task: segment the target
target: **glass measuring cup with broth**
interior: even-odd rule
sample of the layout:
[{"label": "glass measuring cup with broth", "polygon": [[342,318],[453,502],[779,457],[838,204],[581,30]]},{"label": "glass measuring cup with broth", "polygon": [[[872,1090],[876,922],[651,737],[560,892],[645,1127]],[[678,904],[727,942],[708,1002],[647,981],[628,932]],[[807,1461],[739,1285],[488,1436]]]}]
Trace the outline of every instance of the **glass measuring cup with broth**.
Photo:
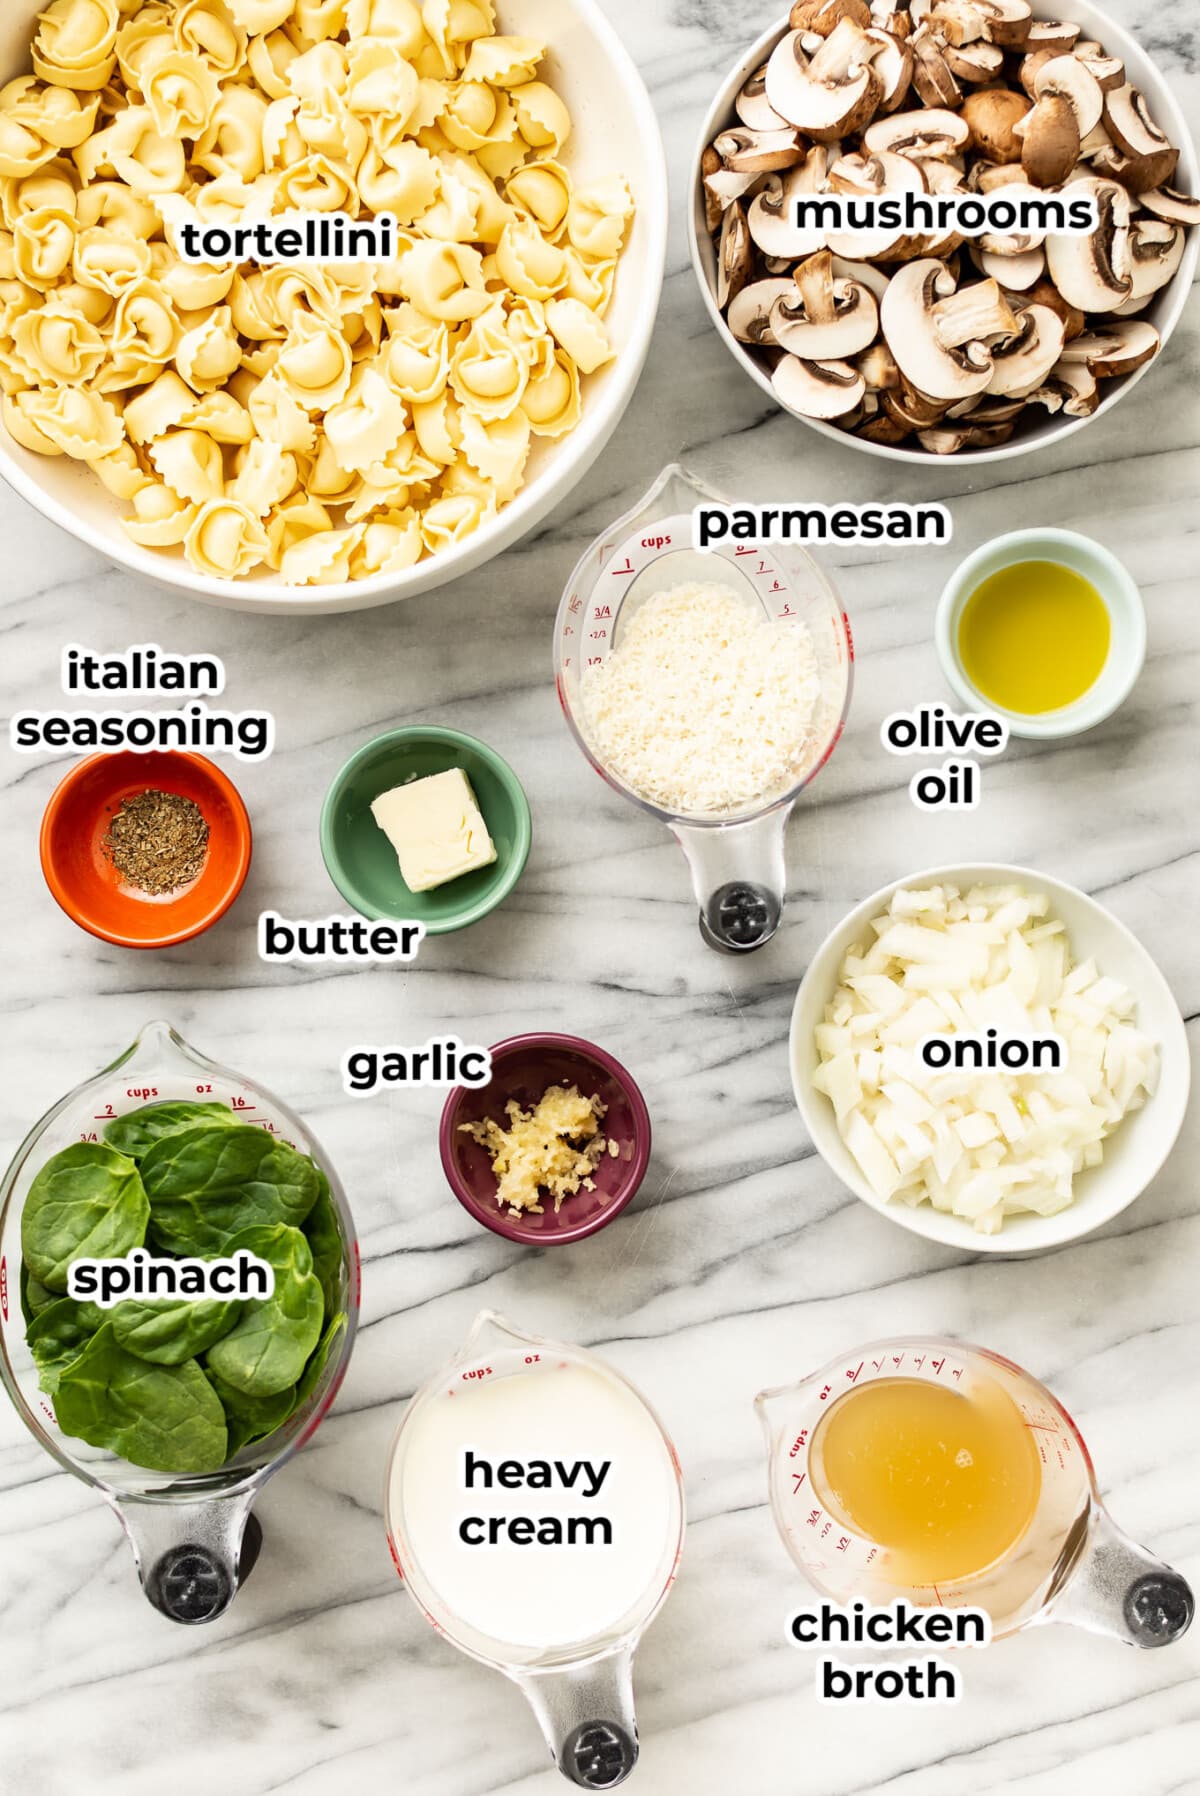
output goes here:
[{"label": "glass measuring cup with broth", "polygon": [[770,1495],[777,1526],[794,1561],[818,1589],[840,1604],[859,1599],[881,1605],[903,1598],[921,1607],[983,1608],[997,1638],[1038,1622],[1066,1622],[1146,1648],[1170,1644],[1188,1630],[1194,1610],[1193,1594],[1183,1578],[1119,1532],[1101,1501],[1088,1449],[1074,1421],[1053,1395],[1022,1368],[986,1350],[935,1339],[905,1339],[874,1343],[846,1354],[795,1386],[763,1392],[756,1401],[768,1438]]}]

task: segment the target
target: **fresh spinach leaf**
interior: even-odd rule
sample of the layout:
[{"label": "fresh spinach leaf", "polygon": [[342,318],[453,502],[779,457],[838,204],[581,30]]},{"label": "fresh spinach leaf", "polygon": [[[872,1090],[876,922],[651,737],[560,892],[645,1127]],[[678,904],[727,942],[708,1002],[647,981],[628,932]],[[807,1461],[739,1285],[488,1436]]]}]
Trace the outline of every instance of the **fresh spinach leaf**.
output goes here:
[{"label": "fresh spinach leaf", "polygon": [[342,1287],[344,1256],[343,1239],[338,1214],[332,1198],[328,1178],[318,1165],[319,1195],[303,1226],[312,1254],[313,1270],[322,1287],[326,1315],[332,1315],[338,1306]]},{"label": "fresh spinach leaf", "polygon": [[106,1322],[60,1375],[54,1399],[57,1419],[64,1432],[111,1451],[142,1468],[176,1474],[209,1472],[219,1469],[227,1457],[228,1434],[223,1406],[196,1359],[173,1367],[154,1365],[126,1351],[117,1343],[111,1322]]},{"label": "fresh spinach leaf", "polygon": [[95,1304],[78,1302],[70,1297],[62,1297],[53,1301],[33,1318],[27,1329],[26,1338],[30,1353],[38,1367],[40,1388],[48,1395],[54,1395],[62,1372],[78,1355],[104,1321],[104,1314]]},{"label": "fresh spinach leaf", "polygon": [[120,1258],[144,1242],[150,1217],[149,1203],[135,1162],[102,1143],[78,1143],[53,1156],[34,1178],[25,1202],[21,1226],[23,1256],[33,1276],[52,1291],[66,1293],[69,1266],[77,1257]]},{"label": "fresh spinach leaf", "polygon": [[103,1132],[106,1142],[118,1151],[138,1160],[160,1139],[185,1129],[201,1126],[238,1126],[239,1120],[229,1106],[216,1102],[194,1101],[165,1101],[144,1106],[107,1123]]},{"label": "fresh spinach leaf", "polygon": [[268,1396],[252,1397],[231,1387],[210,1370],[208,1376],[225,1410],[228,1432],[228,1455],[231,1459],[245,1447],[274,1433],[288,1420],[296,1406],[296,1391],[294,1385]]},{"label": "fresh spinach leaf", "polygon": [[324,1303],[320,1284],[314,1273],[309,1245],[300,1229],[280,1224],[246,1229],[229,1241],[230,1254],[244,1249],[267,1261],[275,1271],[275,1291],[270,1298],[246,1302],[243,1317],[233,1330],[208,1350],[207,1365],[221,1380],[249,1396],[269,1396],[296,1384],[319,1341],[324,1317]]},{"label": "fresh spinach leaf", "polygon": [[208,1299],[197,1301],[174,1299],[130,1299],[118,1303],[111,1311],[114,1335],[119,1345],[143,1359],[158,1364],[175,1366],[200,1355],[234,1327],[244,1307],[240,1299]]},{"label": "fresh spinach leaf", "polygon": [[56,1295],[32,1276],[22,1257],[19,1279],[20,1300],[23,1318],[27,1326],[32,1322],[35,1316],[58,1300]]},{"label": "fresh spinach leaf", "polygon": [[299,1410],[317,1388],[335,1348],[348,1325],[348,1316],[343,1312],[332,1316],[296,1387],[295,1409]]},{"label": "fresh spinach leaf", "polygon": [[226,1252],[233,1236],[253,1226],[287,1225],[299,1228],[316,1203],[320,1184],[314,1163],[268,1133],[248,1126],[203,1125],[165,1136],[150,1147],[141,1162],[141,1174],[150,1205],[150,1233],[156,1244],[171,1253],[212,1257]]}]

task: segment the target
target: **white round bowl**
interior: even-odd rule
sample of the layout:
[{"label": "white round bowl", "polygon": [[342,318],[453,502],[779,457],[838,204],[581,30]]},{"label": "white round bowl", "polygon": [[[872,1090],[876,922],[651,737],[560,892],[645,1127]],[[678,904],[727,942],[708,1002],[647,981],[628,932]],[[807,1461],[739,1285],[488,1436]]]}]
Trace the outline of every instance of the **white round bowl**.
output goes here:
[{"label": "white round bowl", "polygon": [[[1152,361],[1119,380],[1102,383],[1104,397],[1092,416],[1075,420],[1047,415],[1000,447],[962,451],[944,458],[923,450],[874,443],[825,422],[790,413],[827,438],[883,458],[928,466],[943,461],[959,465],[1002,461],[1063,441],[1104,415],[1156,364],[1180,317],[1195,277],[1200,248],[1200,230],[1190,230],[1180,268],[1143,315],[1157,326],[1163,345]],[[736,118],[734,100],[749,77],[762,66],[786,27],[786,16],[762,34],[737,65],[717,95],[704,122],[693,163],[688,220],[693,265],[711,318],[734,358],[772,401],[784,410],[767,371],[731,333],[716,301],[716,252],[705,224],[701,161],[705,148]],[[1065,0],[1051,12],[1041,0],[1035,0],[1035,17],[1058,18],[1081,24],[1083,38],[1097,41],[1124,61],[1130,82],[1145,94],[1153,116],[1181,152],[1173,186],[1194,193],[1200,183],[1196,150],[1187,124],[1168,82],[1130,34],[1088,0]]]},{"label": "white round bowl", "polygon": [[[120,526],[121,505],[86,467],[64,457],[42,458],[17,446],[0,425],[0,475],[41,513],[121,566],[210,603],[237,610],[309,615],[373,607],[433,590],[475,569],[523,537],[573,488],[606,446],[633,395],[649,348],[663,282],[668,224],[668,192],[664,148],[654,109],[635,64],[596,0],[498,0],[498,29],[541,39],[551,46],[542,73],[568,104],[574,129],[562,158],[579,181],[619,171],[629,182],[638,208],[621,261],[607,324],[616,352],[614,360],[584,381],[584,417],[574,432],[557,442],[536,441],[525,486],[515,501],[463,543],[400,574],[308,589],[288,586],[269,573],[236,581],[203,576],[190,568],[181,551],[151,551],[133,544]],[[30,41],[45,0],[4,0],[0,10],[0,83],[30,70]]]},{"label": "white round bowl", "polygon": [[[891,1222],[943,1245],[980,1253],[1026,1255],[1058,1247],[1090,1233],[1121,1213],[1145,1190],[1166,1161],[1182,1127],[1190,1088],[1190,1057],[1185,1025],[1167,982],[1137,937],[1099,904],[1078,889],[1034,870],[999,863],[932,868],[894,881],[860,903],[828,937],[814,956],[797,994],[789,1033],[793,1091],[804,1123],[821,1157],[847,1188]],[[838,1132],[832,1103],[811,1084],[819,1062],[813,1031],[838,985],[843,958],[850,948],[867,940],[870,921],[883,912],[897,889],[949,884],[964,890],[972,885],[1008,883],[1047,894],[1054,915],[1065,924],[1075,963],[1094,957],[1101,971],[1122,981],[1137,998],[1137,1026],[1158,1043],[1161,1061],[1159,1089],[1141,1108],[1127,1117],[1104,1144],[1103,1164],[1077,1174],[1075,1202],[1054,1216],[1018,1215],[1006,1218],[998,1235],[979,1234],[968,1220],[932,1208],[880,1200],[870,1188]]]},{"label": "white round bowl", "polygon": [[[1147,632],[1145,610],[1140,591],[1125,566],[1103,545],[1079,533],[1049,528],[1008,533],[982,546],[958,567],[943,591],[937,611],[935,637],[942,668],[955,694],[970,709],[1002,717],[1012,735],[1033,739],[1063,738],[1091,729],[1113,714],[1127,699],[1141,673],[1145,661]],[[1075,702],[1056,711],[1032,715],[1005,710],[978,690],[963,666],[958,644],[960,620],[967,601],[982,582],[1004,569],[1026,561],[1050,561],[1062,564],[1088,580],[1102,598],[1110,618],[1110,645],[1105,665],[1092,687]]]}]

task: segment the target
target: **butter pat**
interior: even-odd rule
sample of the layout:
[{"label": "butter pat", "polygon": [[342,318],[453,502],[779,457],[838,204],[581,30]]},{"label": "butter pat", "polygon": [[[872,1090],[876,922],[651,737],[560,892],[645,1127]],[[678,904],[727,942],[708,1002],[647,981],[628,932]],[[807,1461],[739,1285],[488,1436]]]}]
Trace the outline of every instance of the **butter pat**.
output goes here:
[{"label": "butter pat", "polygon": [[456,768],[388,790],[373,801],[371,808],[376,824],[385,832],[396,851],[402,877],[412,893],[428,891],[497,861],[497,853],[465,772]]}]

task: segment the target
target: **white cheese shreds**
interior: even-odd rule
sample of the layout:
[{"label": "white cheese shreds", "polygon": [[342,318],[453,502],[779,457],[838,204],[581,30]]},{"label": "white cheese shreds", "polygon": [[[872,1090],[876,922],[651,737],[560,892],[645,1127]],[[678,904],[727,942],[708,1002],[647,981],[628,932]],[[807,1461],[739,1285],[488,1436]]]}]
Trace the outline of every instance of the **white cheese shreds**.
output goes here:
[{"label": "white cheese shreds", "polygon": [[619,646],[583,676],[582,698],[588,736],[601,761],[637,794],[662,809],[679,815],[733,812],[789,789],[802,767],[820,691],[819,671],[809,631],[794,620],[771,620],[755,604],[720,586],[689,583],[651,596],[623,625]]},{"label": "white cheese shreds", "polygon": [[[841,1136],[875,1195],[916,1205],[926,1202],[970,1221],[980,1233],[998,1233],[1006,1216],[1022,1212],[1051,1216],[1073,1203],[1075,1174],[1101,1163],[1104,1140],[1156,1090],[1159,1048],[1135,1026],[1135,998],[1118,980],[1102,975],[1092,960],[1074,965],[1064,925],[1050,915],[1049,898],[1008,885],[968,890],[937,886],[896,892],[886,913],[871,921],[872,939],[845,954],[837,988],[814,1034],[820,1063],[812,1082],[832,1103]],[[1060,1037],[1067,1053],[1059,1072],[929,1068],[919,1046],[929,1035],[983,1037],[990,1028],[1005,1037]]]}]

